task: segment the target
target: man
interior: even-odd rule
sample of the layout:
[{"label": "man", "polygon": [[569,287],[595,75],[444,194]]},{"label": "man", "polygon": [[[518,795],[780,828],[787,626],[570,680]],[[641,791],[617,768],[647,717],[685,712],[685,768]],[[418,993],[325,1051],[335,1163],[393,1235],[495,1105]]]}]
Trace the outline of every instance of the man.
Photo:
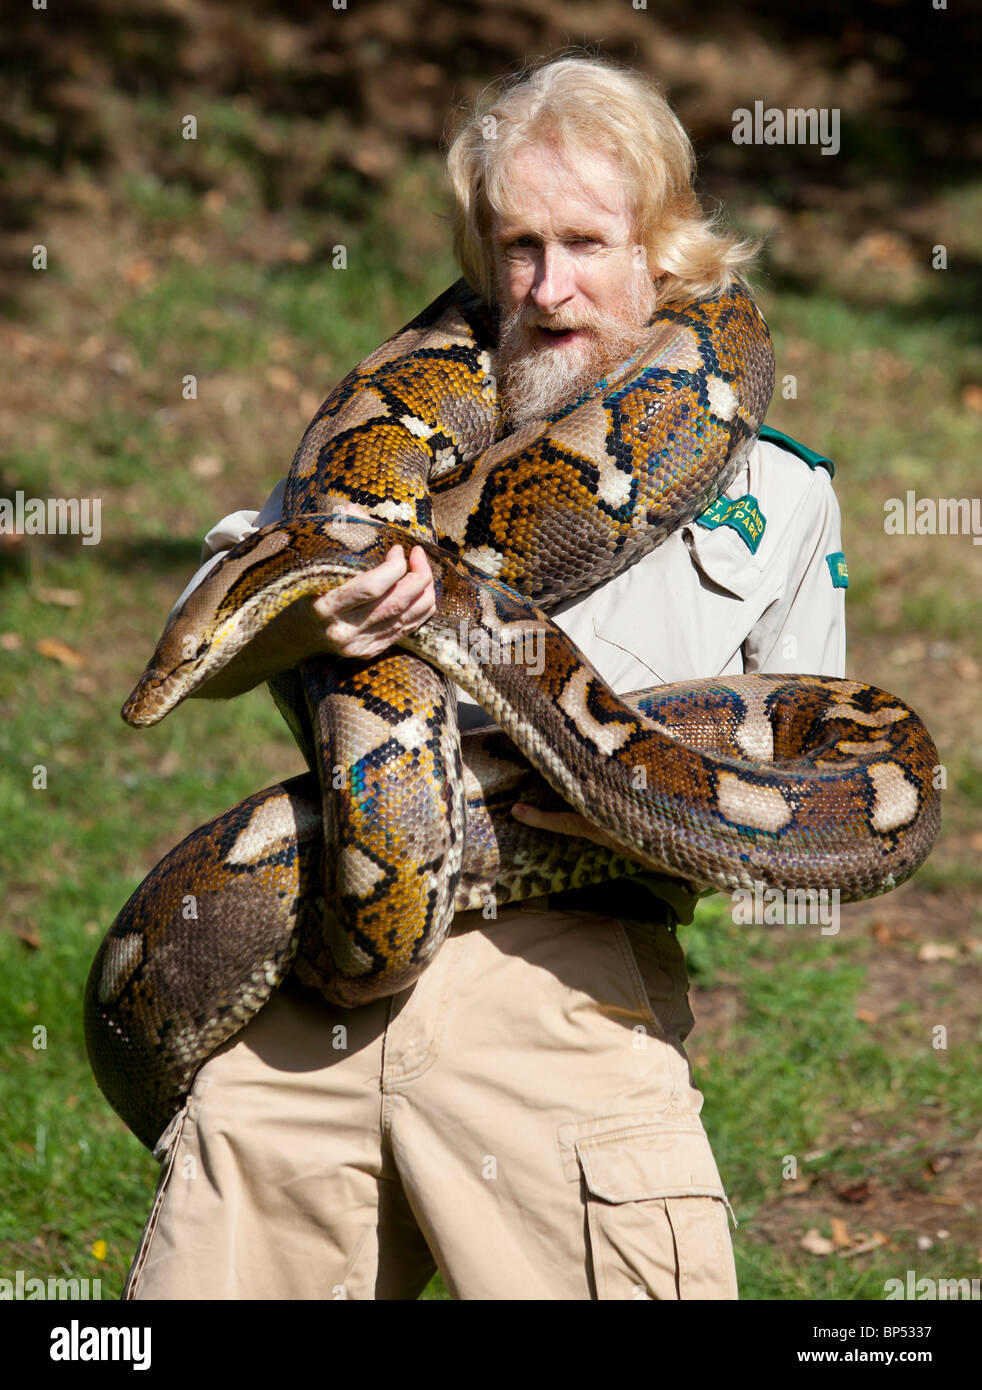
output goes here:
[{"label": "man", "polygon": [[[694,899],[682,882],[647,875],[643,888],[626,881],[500,911],[496,921],[461,913],[434,962],[409,991],[353,1010],[335,1009],[289,980],[252,1023],[204,1064],[188,1102],[157,1146],[165,1162],[156,1201],[128,1283],[128,1298],[412,1298],[439,1267],[453,1296],[464,1298],[733,1298],[737,1293],[725,1194],[700,1118],[701,1102],[681,1046],[693,1023],[676,923],[691,920]],[[464,274],[498,309],[501,337],[494,367],[511,424],[555,411],[637,346],[658,304],[722,288],[748,256],[747,248],[712,231],[692,194],[692,147],[661,95],[643,79],[593,60],[567,59],[542,66],[472,116],[448,154],[457,208],[456,247]],[[844,654],[838,511],[827,475],[784,447],[758,442],[724,500],[623,574],[558,610],[557,619],[618,692],[679,679],[756,670],[842,674]],[[200,693],[231,696],[317,652],[371,658],[432,614],[435,597],[425,554],[393,549],[381,566],[283,614]],[[282,483],[261,511],[228,517],[205,541],[213,556],[280,514]],[[564,833],[603,837],[576,814],[515,810],[520,819]],[[472,704],[462,708],[462,727],[485,720]]]}]

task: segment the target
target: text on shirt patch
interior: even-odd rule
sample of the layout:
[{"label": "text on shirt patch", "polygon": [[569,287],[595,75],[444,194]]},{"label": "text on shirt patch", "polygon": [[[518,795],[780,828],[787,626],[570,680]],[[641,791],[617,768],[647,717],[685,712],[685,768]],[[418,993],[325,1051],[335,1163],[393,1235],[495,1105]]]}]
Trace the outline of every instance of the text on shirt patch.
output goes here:
[{"label": "text on shirt patch", "polygon": [[695,520],[698,524],[708,529],[714,530],[721,526],[730,526],[741,537],[754,555],[764,532],[766,521],[755,498],[748,494],[736,500],[721,496]]},{"label": "text on shirt patch", "polygon": [[836,552],[827,555],[825,558],[831,574],[833,587],[840,588],[848,588],[849,583],[846,559],[843,552]]}]

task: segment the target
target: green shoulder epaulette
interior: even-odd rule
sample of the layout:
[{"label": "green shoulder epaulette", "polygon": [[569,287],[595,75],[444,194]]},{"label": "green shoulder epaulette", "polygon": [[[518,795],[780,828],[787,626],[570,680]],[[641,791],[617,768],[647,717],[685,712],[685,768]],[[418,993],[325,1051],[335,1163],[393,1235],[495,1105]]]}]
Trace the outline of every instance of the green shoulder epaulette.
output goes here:
[{"label": "green shoulder epaulette", "polygon": [[759,434],[760,439],[777,445],[791,452],[801,459],[813,470],[818,466],[826,467],[830,475],[834,477],[835,466],[832,460],[811,449],[780,431],[768,425],[762,425]]}]

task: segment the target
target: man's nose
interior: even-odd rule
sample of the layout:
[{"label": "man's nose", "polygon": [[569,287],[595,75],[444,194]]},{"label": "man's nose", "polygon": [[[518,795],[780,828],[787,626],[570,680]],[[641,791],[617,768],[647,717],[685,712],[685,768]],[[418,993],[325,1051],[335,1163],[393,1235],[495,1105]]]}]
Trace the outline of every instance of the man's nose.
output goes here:
[{"label": "man's nose", "polygon": [[543,248],[539,260],[536,277],[531,292],[533,300],[541,312],[549,314],[555,313],[575,292],[573,269],[569,256],[563,247],[546,244]]}]

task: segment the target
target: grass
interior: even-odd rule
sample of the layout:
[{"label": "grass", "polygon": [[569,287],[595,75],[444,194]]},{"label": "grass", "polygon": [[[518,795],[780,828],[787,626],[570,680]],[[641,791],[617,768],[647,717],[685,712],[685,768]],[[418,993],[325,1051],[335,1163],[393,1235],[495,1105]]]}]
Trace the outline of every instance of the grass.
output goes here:
[{"label": "grass", "polygon": [[[332,382],[453,279],[431,163],[409,165],[392,195],[358,223],[354,191],[333,212],[268,204],[249,177],[248,110],[228,103],[206,113],[221,137],[209,156],[210,198],[180,150],[167,177],[121,171],[103,192],[109,207],[94,211],[91,188],[50,227],[52,269],[18,287],[18,317],[5,330],[14,430],[0,477],[0,494],[103,497],[103,543],[44,537],[0,552],[0,815],[4,828],[4,931],[0,936],[0,1094],[7,1142],[1,1156],[0,1268],[34,1275],[101,1276],[104,1296],[118,1295],[152,1197],[157,1168],[99,1097],[85,1061],[79,1002],[94,948],[126,897],[164,852],[197,824],[300,764],[287,731],[260,692],[227,704],[192,702],[158,728],[135,735],[117,717],[174,599],[197,563],[198,537],[225,511],[258,504],[286,469],[304,426]],[[978,1023],[970,998],[978,957],[938,981],[915,955],[939,904],[957,918],[956,942],[980,930],[964,897],[980,885],[971,835],[982,793],[977,704],[965,694],[981,656],[970,567],[979,557],[967,538],[887,538],[882,532],[882,499],[912,486],[932,496],[941,459],[947,496],[972,493],[971,419],[958,390],[980,365],[945,319],[914,312],[934,291],[930,280],[872,309],[841,294],[832,272],[807,295],[776,281],[763,297],[783,368],[798,376],[796,400],[775,399],[771,422],[836,457],[850,571],[851,670],[919,701],[950,767],[945,836],[914,888],[872,905],[837,939],[733,926],[713,899],[684,937],[698,1004],[690,1049],[708,1130],[741,1225],[734,1239],[743,1298],[879,1298],[884,1278],[910,1267],[933,1272],[916,1243],[930,1191],[945,1184],[943,1273],[976,1272],[979,1177],[970,1164],[982,1097],[975,1061]],[[853,1227],[878,1221],[890,1243],[855,1259],[806,1254],[799,1240],[844,1213]],[[909,971],[876,1023],[864,1022],[862,1001],[888,960]],[[933,1015],[954,1009],[960,1021],[945,1053],[924,1040]],[[740,1007],[730,1024],[699,1026],[700,1009],[731,999]],[[843,1205],[836,1193],[867,1176],[876,1195],[864,1206]],[[908,919],[913,934],[881,946],[868,929]],[[791,1198],[782,1167],[790,1154],[810,1186]],[[163,113],[148,105],[139,137],[152,144]],[[945,1176],[924,1178],[932,1157],[959,1150]],[[197,376],[196,399],[181,396],[185,374]],[[347,269],[331,265],[336,244],[346,246]],[[270,159],[290,132],[270,130]],[[424,1297],[447,1297],[438,1278]]]}]

